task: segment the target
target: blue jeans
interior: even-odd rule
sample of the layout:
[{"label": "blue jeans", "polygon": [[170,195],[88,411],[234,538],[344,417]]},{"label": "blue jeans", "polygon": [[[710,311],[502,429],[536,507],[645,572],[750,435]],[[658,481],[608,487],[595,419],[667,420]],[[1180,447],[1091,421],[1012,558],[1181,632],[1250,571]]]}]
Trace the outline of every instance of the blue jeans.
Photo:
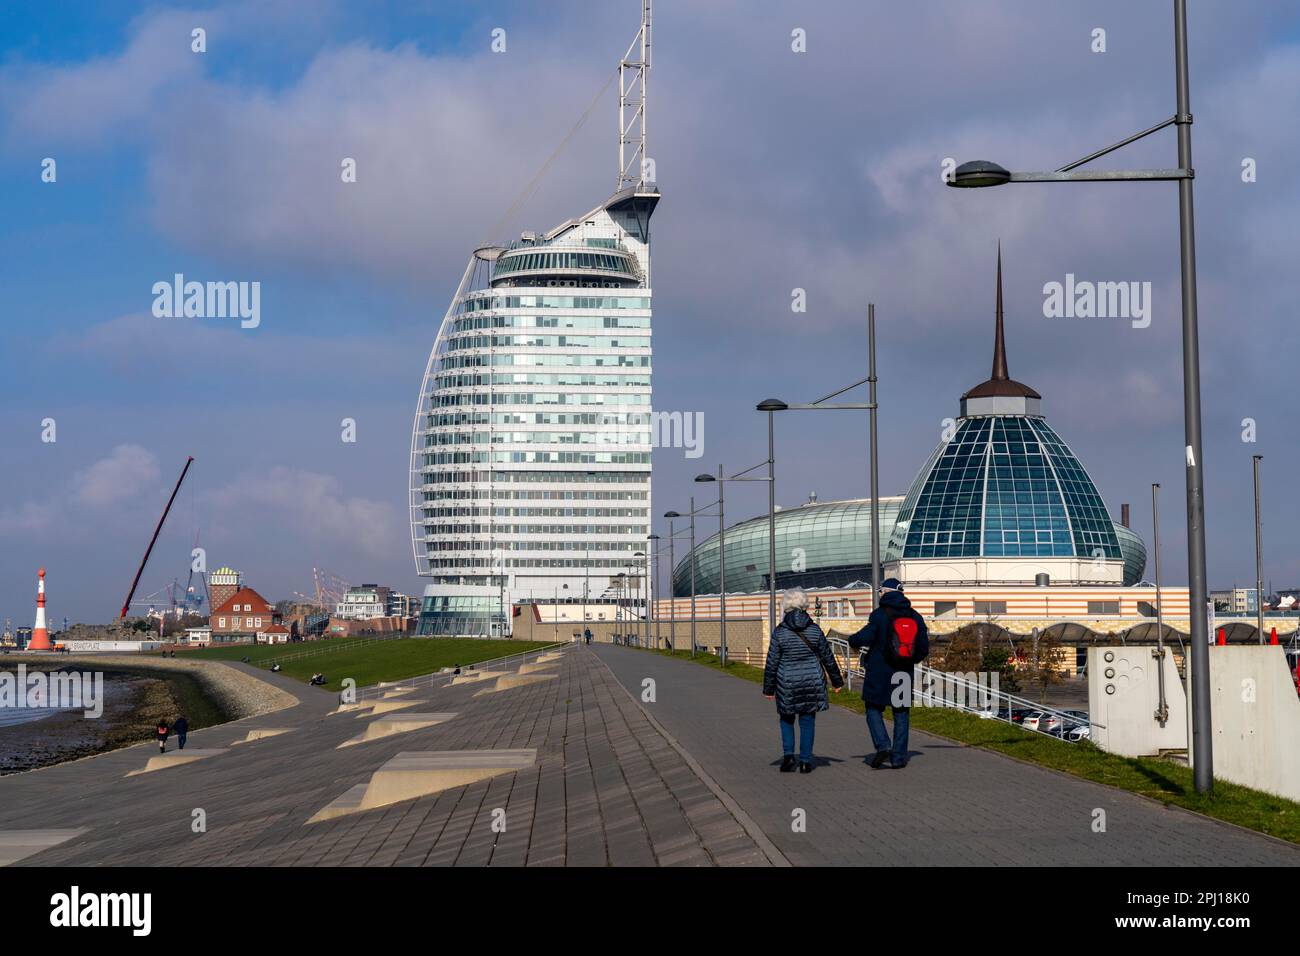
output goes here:
[{"label": "blue jeans", "polygon": [[866,703],[866,720],[872,740],[877,752],[891,752],[891,765],[897,767],[907,764],[910,713],[908,708],[891,707],[893,718],[894,735],[892,744],[883,719],[884,707]]},{"label": "blue jeans", "polygon": [[[816,713],[798,714],[799,732],[799,762],[811,763],[815,731]],[[787,756],[793,755],[795,748],[795,732],[794,727],[795,715],[780,715],[780,726],[783,748],[783,754]]]}]

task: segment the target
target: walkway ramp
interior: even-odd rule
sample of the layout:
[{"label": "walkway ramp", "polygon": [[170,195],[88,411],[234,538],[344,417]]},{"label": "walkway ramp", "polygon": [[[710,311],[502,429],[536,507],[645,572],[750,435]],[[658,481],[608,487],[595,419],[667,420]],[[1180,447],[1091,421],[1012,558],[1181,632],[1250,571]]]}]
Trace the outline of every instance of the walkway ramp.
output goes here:
[{"label": "walkway ramp", "polygon": [[246,736],[240,740],[234,741],[232,745],[237,745],[243,743],[248,743],[270,738],[293,731],[296,728],[286,727],[269,727],[249,730]]},{"label": "walkway ramp", "polygon": [[504,674],[499,676],[495,685],[477,692],[474,696],[479,697],[492,694],[519,687],[555,679],[559,675],[552,673],[543,674]]},{"label": "walkway ramp", "polygon": [[472,784],[496,776],[529,768],[536,763],[536,748],[512,750],[485,750],[400,753],[374,772],[369,781],[355,786],[315,814],[307,823],[312,823],[370,810]]},{"label": "walkway ramp", "polygon": [[58,845],[88,832],[90,828],[14,830],[0,831],[0,866],[7,866],[54,846]]},{"label": "walkway ramp", "polygon": [[446,722],[456,717],[457,713],[429,713],[405,712],[378,718],[371,721],[362,733],[338,745],[339,749],[395,735],[425,728]]},{"label": "walkway ramp", "polygon": [[124,776],[129,777],[153,772],[202,760],[224,753],[225,748],[191,748],[189,749],[156,754],[151,757],[144,767],[129,772]]}]

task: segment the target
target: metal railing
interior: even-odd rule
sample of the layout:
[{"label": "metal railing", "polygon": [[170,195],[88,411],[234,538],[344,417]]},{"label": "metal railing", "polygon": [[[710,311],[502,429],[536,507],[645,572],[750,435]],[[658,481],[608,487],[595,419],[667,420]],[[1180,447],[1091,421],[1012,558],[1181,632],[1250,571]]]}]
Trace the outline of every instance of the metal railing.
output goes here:
[{"label": "metal railing", "polygon": [[[953,708],[987,719],[993,719],[1014,725],[1026,731],[1072,742],[1090,735],[1092,726],[1105,727],[1089,719],[1000,690],[958,673],[941,671],[919,663],[914,669],[914,681],[912,689],[912,706]],[[845,639],[827,639],[837,657],[841,661],[847,689],[851,691],[853,678],[865,679],[860,653],[852,649]],[[1037,712],[1040,716],[1034,725],[1028,726],[1013,719],[1018,712]],[[1086,732],[1070,737],[1071,733],[1086,728]]]}]

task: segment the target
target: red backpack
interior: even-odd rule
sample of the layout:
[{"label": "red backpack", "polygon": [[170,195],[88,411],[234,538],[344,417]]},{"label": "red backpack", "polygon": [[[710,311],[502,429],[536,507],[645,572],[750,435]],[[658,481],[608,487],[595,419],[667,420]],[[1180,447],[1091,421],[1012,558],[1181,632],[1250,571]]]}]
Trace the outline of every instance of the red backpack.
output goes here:
[{"label": "red backpack", "polygon": [[886,614],[890,622],[890,630],[884,645],[886,659],[896,668],[907,667],[918,663],[928,655],[928,641],[918,640],[919,629],[916,619],[910,615],[896,615],[886,608]]}]

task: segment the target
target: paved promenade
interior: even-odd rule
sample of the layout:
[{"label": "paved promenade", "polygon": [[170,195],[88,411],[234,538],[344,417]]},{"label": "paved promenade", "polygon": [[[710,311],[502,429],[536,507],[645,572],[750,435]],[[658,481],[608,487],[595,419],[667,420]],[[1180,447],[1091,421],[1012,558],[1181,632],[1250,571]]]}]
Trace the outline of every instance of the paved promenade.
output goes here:
[{"label": "paved promenade", "polygon": [[[779,774],[780,743],[774,703],[763,698],[758,685],[685,661],[609,644],[593,648],[626,687],[639,693],[644,677],[655,680],[656,702],[642,705],[759,826],[795,865],[982,865],[1199,866],[1300,864],[1300,848],[1130,794],[913,731],[909,742],[914,756],[905,771],[871,770],[862,759],[873,750],[862,716],[834,707],[818,716],[816,735],[817,766],[812,774]],[[1105,811],[1106,832],[1092,830],[1095,810]],[[793,832],[796,809],[804,812],[806,832]]]},{"label": "paved promenade", "polygon": [[[1297,864],[1299,848],[1097,785],[915,732],[909,769],[872,771],[861,762],[869,746],[861,718],[835,707],[817,720],[818,769],[810,775],[780,774],[776,713],[756,685],[683,661],[610,645],[569,647],[553,663],[531,664],[515,681],[553,676],[488,694],[495,680],[451,686],[444,677],[389,699],[420,729],[335,748],[387,723],[370,715],[335,714],[335,695],[246,667],[299,700],[288,709],[192,733],[186,753],[203,751],[203,760],[143,773],[158,749],[146,744],[33,772],[0,777],[0,864],[89,866],[700,865],[1218,865]],[[398,754],[404,772],[426,752],[471,751],[474,759],[505,751],[524,768],[384,805],[309,822],[326,807],[338,805]],[[655,680],[656,701],[640,703],[644,678]],[[66,839],[33,849],[51,829]],[[1105,811],[1105,833],[1092,829],[1096,810]],[[239,744],[254,730],[278,735]]]},{"label": "paved promenade", "polygon": [[[191,733],[187,748],[221,750],[196,762],[129,777],[158,752],[151,743],[0,780],[0,848],[15,830],[87,828],[84,832],[13,865],[370,865],[767,865],[781,857],[750,836],[726,805],[650,724],[641,710],[590,651],[573,647],[551,668],[556,678],[478,697],[485,683],[420,689],[404,698],[421,702],[409,710],[458,714],[445,723],[337,750],[337,745],[365,730],[368,718],[332,712],[336,696],[262,671],[253,672],[300,698],[291,709]],[[535,766],[397,804],[311,824],[305,821],[400,752],[537,748]],[[286,733],[249,743],[232,744],[258,728],[289,728]],[[505,832],[493,831],[493,810],[505,810]],[[206,832],[194,832],[195,810],[205,813]]]}]

